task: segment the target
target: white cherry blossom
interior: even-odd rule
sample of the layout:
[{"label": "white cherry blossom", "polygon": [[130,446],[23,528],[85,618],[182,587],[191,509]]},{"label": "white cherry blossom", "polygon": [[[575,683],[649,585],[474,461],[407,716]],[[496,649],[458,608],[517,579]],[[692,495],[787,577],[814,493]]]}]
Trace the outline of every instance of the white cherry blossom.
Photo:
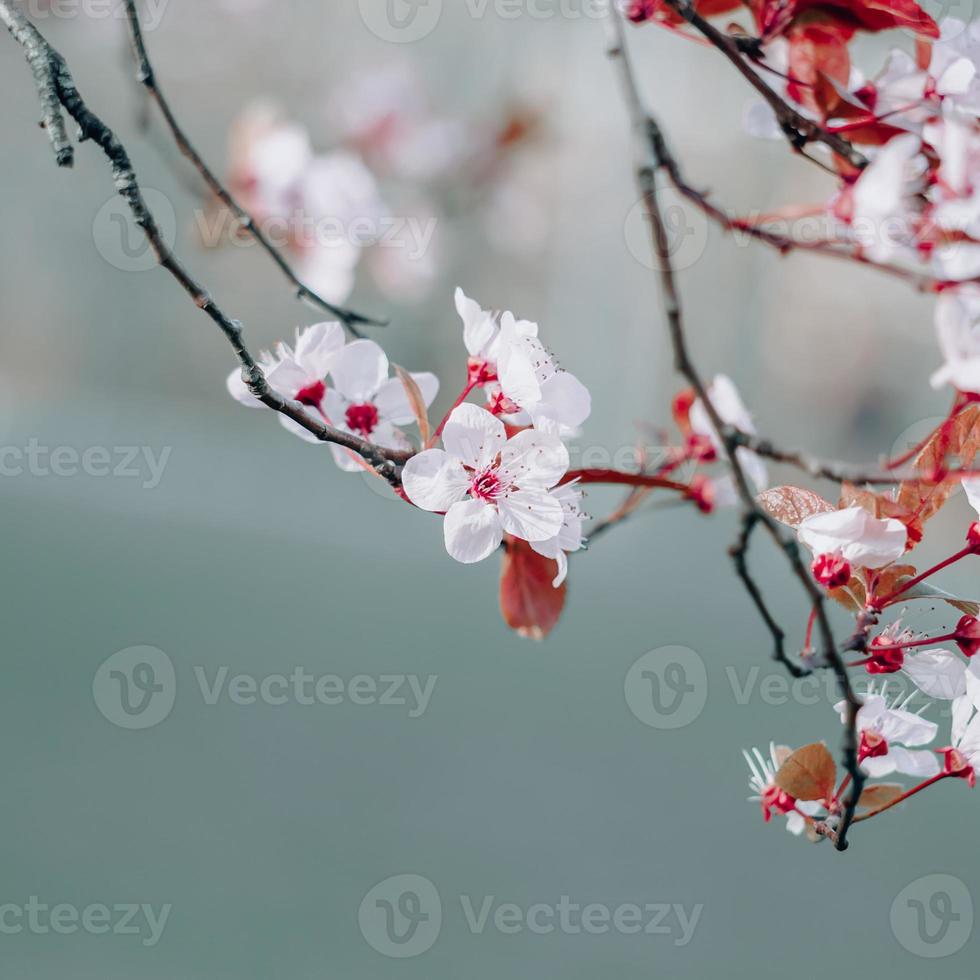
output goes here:
[{"label": "white cherry blossom", "polygon": [[905,553],[907,541],[907,531],[904,524],[893,518],[879,519],[857,505],[845,509],[815,514],[804,520],[798,528],[799,539],[817,556],[825,554],[839,555],[855,566],[874,569],[883,567],[895,561]]},{"label": "white cherry blossom", "polygon": [[[757,431],[750,412],[745,405],[737,388],[731,378],[725,375],[717,375],[707,389],[708,398],[724,424],[731,426],[749,435],[756,435]],[[692,430],[697,434],[709,438],[719,456],[724,453],[724,446],[715,431],[707,411],[701,400],[697,398],[691,406],[689,420]],[[769,485],[768,470],[762,459],[755,453],[745,447],[740,447],[736,454],[740,464],[746,474],[759,491],[767,489]],[[735,505],[737,497],[730,478],[724,478],[718,482],[717,506]]]},{"label": "white cherry blossom", "polygon": [[465,403],[453,410],[442,433],[444,449],[430,449],[417,454],[406,463],[402,476],[405,493],[416,506],[429,511],[445,514],[444,533],[447,552],[458,561],[471,564],[487,557],[499,547],[505,532],[533,543],[546,542],[560,534],[565,518],[561,501],[548,492],[558,484],[570,464],[567,450],[556,436],[531,429],[524,430],[508,440],[503,422],[485,409]]},{"label": "white cherry blossom", "polygon": [[[295,347],[279,342],[273,355],[263,351],[258,360],[270,386],[280,394],[313,410],[314,417],[322,418],[326,386],[325,379],[344,347],[344,332],[340,324],[335,322],[321,322],[297,331]],[[226,382],[229,393],[240,403],[249,407],[262,407],[260,402],[249,392],[240,370],[236,369],[229,374]],[[317,438],[287,417],[278,415],[281,425],[310,442],[318,442]]]},{"label": "white cherry blossom", "polygon": [[[410,444],[399,426],[412,423],[415,417],[403,384],[398,378],[389,378],[389,360],[379,345],[370,340],[358,340],[347,345],[331,365],[332,386],[326,390],[323,400],[324,413],[330,424],[387,449],[409,449]],[[427,372],[411,373],[428,408],[438,393],[439,383],[435,375]],[[340,469],[351,472],[361,471],[362,467],[343,447],[331,444],[331,451]]]},{"label": "white cherry blossom", "polygon": [[938,298],[935,311],[935,322],[940,347],[946,364],[931,377],[932,385],[937,388],[945,384],[950,384],[959,391],[980,393],[980,287],[973,285],[965,285],[943,291]]},{"label": "white cherry blossom", "polygon": [[[864,699],[864,703],[858,713],[857,722],[863,749],[875,753],[866,755],[860,766],[874,779],[894,773],[927,778],[940,772],[939,759],[933,751],[913,749],[933,742],[939,726],[904,708],[909,701],[900,697],[890,705],[886,698],[887,686],[883,686],[880,693],[870,692]],[[843,723],[847,723],[848,706],[845,700],[834,705]]]}]

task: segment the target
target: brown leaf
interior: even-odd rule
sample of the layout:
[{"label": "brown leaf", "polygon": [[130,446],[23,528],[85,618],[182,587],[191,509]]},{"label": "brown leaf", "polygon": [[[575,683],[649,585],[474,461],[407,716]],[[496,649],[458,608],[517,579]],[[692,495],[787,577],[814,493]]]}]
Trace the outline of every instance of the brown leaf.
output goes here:
[{"label": "brown leaf", "polygon": [[836,509],[831,503],[812,491],[794,486],[782,486],[762,492],[757,498],[759,505],[772,517],[784,524],[796,529],[807,518],[816,514],[830,512]]},{"label": "brown leaf", "polygon": [[558,573],[557,561],[537,554],[526,541],[507,535],[505,539],[506,549],[503,558],[500,588],[500,607],[506,623],[524,637],[541,640],[549,634],[561,616],[567,592],[567,582],[563,582],[560,587],[554,589],[552,582]]},{"label": "brown leaf", "polygon": [[900,784],[881,783],[866,786],[858,802],[858,806],[869,809],[874,809],[886,805],[901,796],[905,791],[905,787]]},{"label": "brown leaf", "polygon": [[799,800],[807,801],[827,799],[832,795],[836,780],[836,765],[824,743],[814,743],[796,750],[783,764],[777,772],[774,779],[775,784],[791,796]]},{"label": "brown leaf", "polygon": [[395,364],[394,369],[405,390],[410,405],[419,427],[423,446],[429,442],[431,431],[424,398],[416,382],[409,372]]}]

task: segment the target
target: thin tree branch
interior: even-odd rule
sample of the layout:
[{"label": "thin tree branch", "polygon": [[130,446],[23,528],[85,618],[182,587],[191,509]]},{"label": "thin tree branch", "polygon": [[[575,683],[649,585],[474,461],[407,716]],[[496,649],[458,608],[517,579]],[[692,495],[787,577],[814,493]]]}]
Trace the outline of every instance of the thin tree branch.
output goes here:
[{"label": "thin tree branch", "polygon": [[781,128],[794,149],[801,151],[810,142],[822,143],[857,169],[863,169],[868,163],[867,158],[853,147],[851,143],[839,135],[828,131],[793,108],[770,87],[746,61],[743,56],[744,42],[740,43],[718,29],[695,10],[691,0],[665,0],[666,4],[699,32],[725,56],[767,103],[773,111]]},{"label": "thin tree branch", "polygon": [[199,308],[217,325],[231,345],[242,367],[242,375],[251,392],[266,406],[294,421],[322,441],[337,444],[361,456],[383,477],[395,486],[399,485],[400,465],[412,454],[384,449],[356,436],[314,419],[306,413],[300,404],[285,398],[269,385],[263,372],[245,345],[241,323],[224,313],[168,246],[151,211],[145,201],[128,154],[113,132],[87,105],[79,93],[65,60],[24,17],[14,0],[0,0],[0,18],[18,43],[29,45],[32,66],[44,63],[40,69],[53,83],[58,102],[78,125],[80,141],[91,140],[99,146],[109,162],[115,187],[128,206],[136,223],[143,231],[160,265],[173,277]]},{"label": "thin tree branch", "polygon": [[241,225],[265,251],[296,289],[298,298],[307,300],[342,321],[355,336],[361,336],[356,324],[383,326],[388,322],[365,316],[329,302],[302,282],[279,251],[264,234],[253,217],[234,198],[203,159],[176,118],[156,79],[147,51],[135,0],[124,0],[131,41],[137,66],[137,77],[149,96],[157,105],[180,151],[191,163],[217,198],[230,210]]},{"label": "thin tree branch", "polygon": [[[857,714],[862,704],[852,686],[845,663],[838,650],[827,612],[825,596],[813,580],[802,559],[796,540],[785,534],[777,522],[759,507],[738,457],[741,443],[737,432],[723,421],[709,397],[707,388],[689,353],[680,298],[672,266],[670,244],[658,197],[657,174],[666,167],[665,140],[661,128],[643,105],[627,50],[621,16],[614,6],[607,20],[610,32],[609,53],[618,66],[620,82],[633,130],[635,149],[635,178],[649,217],[653,246],[657,259],[662,300],[677,371],[682,374],[700,400],[723,447],[743,509],[743,532],[732,554],[741,576],[749,536],[756,524],[764,527],[785,556],[814,608],[823,648],[821,665],[833,670],[848,707],[843,750],[843,762],[852,779],[852,785],[836,835],[835,845],[839,851],[847,848],[847,835],[864,783],[864,776],[858,764]],[[781,630],[769,613],[753,580],[743,575],[743,579],[778,648],[782,641]]]}]

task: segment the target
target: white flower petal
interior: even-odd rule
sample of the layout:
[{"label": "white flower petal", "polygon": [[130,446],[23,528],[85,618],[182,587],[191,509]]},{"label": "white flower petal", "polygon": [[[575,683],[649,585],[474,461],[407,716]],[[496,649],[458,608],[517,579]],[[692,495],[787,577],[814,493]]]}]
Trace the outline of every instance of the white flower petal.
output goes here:
[{"label": "white flower petal", "polygon": [[526,429],[509,440],[501,451],[500,475],[504,482],[523,487],[532,486],[546,489],[554,486],[565,475],[570,462],[567,448],[557,436]]},{"label": "white flower petal", "polygon": [[337,322],[322,322],[310,326],[302,331],[298,330],[295,348],[295,360],[310,379],[323,380],[326,376],[336,355],[343,349],[345,340],[342,325]]},{"label": "white flower petal", "polygon": [[531,488],[513,490],[498,498],[497,503],[501,522],[505,531],[530,542],[544,541],[556,536],[562,526],[563,516],[561,504],[544,489]]},{"label": "white flower petal", "polygon": [[455,503],[465,498],[469,483],[467,474],[460,462],[441,449],[430,449],[415,455],[406,462],[402,475],[402,483],[406,494],[415,505],[425,510],[436,512],[445,512]]},{"label": "white flower petal", "polygon": [[853,564],[868,568],[880,568],[896,560],[904,554],[907,541],[907,530],[901,522],[894,519],[878,519],[860,507],[855,506],[846,509],[816,514],[802,522],[798,531],[800,539],[816,554],[839,553]]},{"label": "white flower petal", "polygon": [[370,402],[387,377],[389,366],[388,358],[377,343],[367,340],[359,340],[347,345],[334,361],[331,371],[335,387],[349,402],[356,404]]},{"label": "white flower petal", "polygon": [[[388,419],[397,425],[407,425],[415,421],[415,416],[403,384],[399,378],[392,378],[382,384],[373,399],[375,405],[381,417]],[[427,372],[411,373],[419,389],[427,409],[438,394],[439,382],[435,375]]]},{"label": "white flower petal", "polygon": [[481,500],[467,500],[454,503],[449,509],[444,520],[444,535],[447,552],[457,561],[468,564],[481,561],[493,553],[501,543],[504,533],[496,509]]},{"label": "white flower petal", "polygon": [[455,306],[464,326],[464,344],[470,356],[476,357],[485,356],[487,350],[496,337],[499,329],[492,313],[484,310],[473,300],[466,296],[461,288],[455,290]]},{"label": "white flower petal", "polygon": [[951,700],[966,693],[966,666],[958,657],[946,650],[938,648],[921,651],[905,658],[903,669],[921,691],[930,697],[945,700]]},{"label": "white flower petal", "polygon": [[540,387],[540,400],[530,409],[536,424],[540,418],[571,428],[575,428],[583,424],[591,413],[591,396],[589,391],[581,381],[569,372],[559,371],[542,383]]},{"label": "white flower petal", "polygon": [[496,458],[507,442],[504,424],[486,410],[469,403],[464,403],[453,410],[443,430],[442,438],[446,451],[474,470],[483,470]]}]

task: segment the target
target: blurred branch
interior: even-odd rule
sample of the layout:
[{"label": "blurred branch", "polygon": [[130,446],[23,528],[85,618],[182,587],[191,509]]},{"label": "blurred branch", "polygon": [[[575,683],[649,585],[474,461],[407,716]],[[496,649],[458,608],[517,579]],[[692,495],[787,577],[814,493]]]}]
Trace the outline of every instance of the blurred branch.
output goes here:
[{"label": "blurred branch", "polygon": [[[42,103],[53,93],[58,103],[79,126],[79,141],[91,140],[99,146],[109,162],[116,190],[127,204],[137,225],[142,229],[160,265],[173,277],[199,308],[217,325],[232,347],[242,367],[242,375],[252,394],[268,407],[294,421],[322,441],[337,444],[361,456],[383,477],[397,487],[399,480],[399,466],[411,454],[386,450],[356,436],[315,420],[306,413],[300,404],[287,399],[270,387],[263,372],[245,345],[241,323],[227,316],[168,246],[151,211],[145,201],[127,151],[109,127],[86,104],[79,92],[65,60],[26,19],[14,0],[0,0],[0,18],[27,53],[36,77],[43,77],[45,81]],[[65,148],[58,139],[53,141],[57,163],[64,165]],[[54,111],[49,102],[45,102],[46,115]]]},{"label": "blurred branch", "polygon": [[786,534],[777,522],[759,506],[737,455],[743,444],[738,432],[724,422],[708,395],[707,388],[689,353],[680,297],[672,265],[670,244],[658,197],[657,176],[670,159],[661,127],[643,105],[626,47],[622,17],[614,6],[607,21],[610,33],[609,56],[615,61],[634,136],[635,178],[649,218],[653,245],[658,267],[663,306],[677,371],[684,377],[702,403],[724,451],[742,507],[742,532],[731,554],[739,574],[773,638],[779,660],[789,664],[783,649],[784,633],[771,614],[748,570],[746,556],[751,536],[756,527],[763,527],[784,555],[812,605],[821,639],[823,665],[833,671],[848,707],[842,760],[853,781],[834,842],[838,850],[847,849],[847,833],[866,779],[858,764],[857,714],[862,704],[851,683],[844,659],[840,655],[827,612],[825,595],[814,581],[802,559],[796,539]]},{"label": "blurred branch", "polygon": [[124,0],[131,41],[137,66],[137,77],[149,96],[157,105],[180,151],[191,163],[217,198],[230,210],[241,225],[265,251],[295,288],[299,299],[305,299],[341,320],[355,336],[361,336],[355,324],[382,326],[388,322],[371,318],[330,303],[303,283],[276,247],[269,241],[252,216],[234,198],[199,154],[175,116],[156,79],[156,75],[150,62],[136,6],[135,0]]}]

